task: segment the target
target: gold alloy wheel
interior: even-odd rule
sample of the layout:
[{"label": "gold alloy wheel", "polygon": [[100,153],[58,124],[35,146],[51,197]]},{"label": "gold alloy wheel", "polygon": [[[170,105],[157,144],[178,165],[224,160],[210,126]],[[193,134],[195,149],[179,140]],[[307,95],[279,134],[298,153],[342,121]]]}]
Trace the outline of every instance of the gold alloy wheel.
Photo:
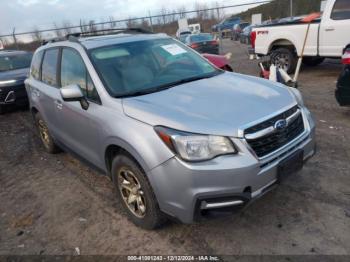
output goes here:
[{"label": "gold alloy wheel", "polygon": [[47,127],[44,121],[40,119],[38,122],[39,131],[41,139],[45,146],[46,147],[48,148],[49,146],[50,141],[49,132]]},{"label": "gold alloy wheel", "polygon": [[144,193],[142,190],[140,182],[131,170],[125,167],[121,168],[118,174],[118,186],[122,196],[123,200],[127,206],[130,211],[136,216],[140,218],[144,217],[146,213],[146,202],[144,197]]}]

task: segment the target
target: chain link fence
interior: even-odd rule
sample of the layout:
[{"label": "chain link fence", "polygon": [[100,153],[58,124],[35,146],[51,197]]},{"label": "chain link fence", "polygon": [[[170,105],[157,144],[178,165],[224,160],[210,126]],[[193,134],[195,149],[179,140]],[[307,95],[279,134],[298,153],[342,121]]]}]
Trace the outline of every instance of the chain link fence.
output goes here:
[{"label": "chain link fence", "polygon": [[[258,1],[233,5],[219,6],[218,4],[211,8],[203,8],[207,5],[198,5],[192,10],[188,11],[184,8],[179,8],[177,12],[169,12],[163,7],[157,15],[148,14],[148,16],[116,20],[112,17],[108,17],[107,21],[96,22],[93,20],[88,21],[80,20],[79,24],[73,25],[68,22],[64,22],[63,26],[59,27],[54,23],[52,28],[44,29],[40,29],[35,26],[33,30],[24,32],[18,32],[13,28],[12,33],[0,35],[0,44],[9,49],[17,49],[34,50],[41,44],[43,40],[48,40],[57,37],[62,37],[68,34],[92,32],[99,30],[119,28],[140,28],[157,33],[161,32],[174,36],[178,28],[178,20],[182,18],[187,18],[189,23],[200,23],[202,32],[212,32],[212,26],[220,22],[226,17],[238,12],[239,8],[245,7],[256,6],[260,4],[268,3],[272,0],[267,1]],[[227,14],[229,9],[230,14]]]}]

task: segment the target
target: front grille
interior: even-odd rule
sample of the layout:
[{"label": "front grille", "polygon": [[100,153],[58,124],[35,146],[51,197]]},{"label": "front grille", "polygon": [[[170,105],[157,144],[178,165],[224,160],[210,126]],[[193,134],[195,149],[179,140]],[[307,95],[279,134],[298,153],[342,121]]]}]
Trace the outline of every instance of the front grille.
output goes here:
[{"label": "front grille", "polygon": [[[256,139],[250,140],[247,139],[247,141],[258,157],[263,157],[277,150],[281,147],[287,144],[296,138],[303,133],[305,129],[302,114],[298,114],[300,115],[292,121],[287,127],[282,130],[277,130],[274,132],[265,136]],[[264,122],[249,128],[245,130],[245,135],[254,133],[267,128],[273,126],[278,120],[285,119],[294,114],[299,108],[296,106],[285,112]]]}]

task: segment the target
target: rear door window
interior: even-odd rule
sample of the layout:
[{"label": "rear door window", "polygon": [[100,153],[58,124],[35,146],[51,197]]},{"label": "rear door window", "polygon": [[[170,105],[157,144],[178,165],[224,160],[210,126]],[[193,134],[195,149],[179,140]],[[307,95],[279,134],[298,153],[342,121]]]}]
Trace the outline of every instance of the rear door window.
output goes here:
[{"label": "rear door window", "polygon": [[59,49],[49,49],[45,51],[45,53],[42,65],[42,81],[47,84],[51,86],[57,86],[57,73],[56,75],[57,69],[57,65]]},{"label": "rear door window", "polygon": [[31,67],[31,74],[34,79],[39,80],[40,80],[40,78],[41,64],[43,55],[43,51],[39,51],[34,55]]},{"label": "rear door window", "polygon": [[331,16],[331,19],[336,20],[345,20],[350,19],[350,1],[348,0],[337,0],[334,5]]}]

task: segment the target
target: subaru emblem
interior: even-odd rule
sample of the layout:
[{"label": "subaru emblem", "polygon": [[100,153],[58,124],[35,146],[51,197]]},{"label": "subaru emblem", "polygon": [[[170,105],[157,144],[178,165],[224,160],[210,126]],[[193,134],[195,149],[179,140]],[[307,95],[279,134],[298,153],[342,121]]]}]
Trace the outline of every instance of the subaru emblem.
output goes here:
[{"label": "subaru emblem", "polygon": [[288,125],[286,120],[284,119],[280,119],[282,120],[279,120],[275,123],[274,128],[277,130],[282,130],[288,126],[286,125]]}]

